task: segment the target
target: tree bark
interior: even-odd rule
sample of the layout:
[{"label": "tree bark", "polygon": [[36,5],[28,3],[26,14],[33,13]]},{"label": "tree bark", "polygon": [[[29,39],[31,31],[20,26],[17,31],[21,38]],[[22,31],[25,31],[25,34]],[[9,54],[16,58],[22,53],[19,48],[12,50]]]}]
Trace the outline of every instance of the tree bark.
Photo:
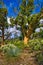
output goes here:
[{"label": "tree bark", "polygon": [[27,36],[24,36],[24,44],[27,44],[29,39]]},{"label": "tree bark", "polygon": [[4,44],[4,27],[2,27],[2,44]]},{"label": "tree bark", "polygon": [[24,44],[27,44],[29,41],[31,33],[32,35],[33,29],[31,26],[32,25],[29,25],[29,29],[25,30],[22,26],[22,30],[23,38]]},{"label": "tree bark", "polygon": [[28,33],[24,36],[24,44],[27,44],[29,41],[31,35],[33,31],[33,30],[30,26],[29,30],[25,31]]}]

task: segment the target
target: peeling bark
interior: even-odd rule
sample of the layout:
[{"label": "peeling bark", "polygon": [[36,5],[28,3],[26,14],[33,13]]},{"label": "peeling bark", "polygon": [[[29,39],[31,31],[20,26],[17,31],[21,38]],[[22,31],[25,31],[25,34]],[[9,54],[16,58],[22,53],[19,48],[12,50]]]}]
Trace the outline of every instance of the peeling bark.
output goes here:
[{"label": "peeling bark", "polygon": [[24,38],[24,44],[27,44],[29,39],[26,35]]}]

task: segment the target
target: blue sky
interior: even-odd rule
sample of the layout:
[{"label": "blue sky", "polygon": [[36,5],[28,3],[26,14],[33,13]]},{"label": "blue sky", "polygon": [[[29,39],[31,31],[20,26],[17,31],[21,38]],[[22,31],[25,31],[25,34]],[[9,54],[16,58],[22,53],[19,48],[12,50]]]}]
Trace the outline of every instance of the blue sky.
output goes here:
[{"label": "blue sky", "polygon": [[[16,17],[18,13],[19,11],[19,7],[22,1],[23,0],[3,0],[5,4],[5,8],[6,6],[8,10],[8,16],[12,16]],[[35,0],[34,3],[35,6],[37,7],[34,9],[33,13],[36,13],[40,11],[41,5],[42,7],[43,5],[43,0]],[[37,6],[36,5],[38,5],[39,2],[40,4],[40,6]],[[15,7],[15,11],[14,13],[14,9]],[[18,10],[18,12],[16,11]],[[17,7],[17,10],[16,9]]]},{"label": "blue sky", "polygon": [[8,16],[17,16],[18,12],[16,11],[14,13],[14,7],[16,9],[16,7],[19,12],[19,7],[21,3],[21,0],[3,0],[5,4],[5,8],[6,6],[8,10]]}]

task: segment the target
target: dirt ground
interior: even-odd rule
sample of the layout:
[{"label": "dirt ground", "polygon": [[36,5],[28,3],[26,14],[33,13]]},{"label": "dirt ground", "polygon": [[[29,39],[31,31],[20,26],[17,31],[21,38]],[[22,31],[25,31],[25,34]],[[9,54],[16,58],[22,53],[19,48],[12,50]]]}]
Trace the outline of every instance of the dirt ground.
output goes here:
[{"label": "dirt ground", "polygon": [[0,53],[0,65],[38,65],[38,63],[36,61],[35,55],[36,53],[35,52],[31,52],[27,49],[24,49],[20,56],[19,57],[15,59],[13,58],[9,59],[5,59],[5,56],[4,55]]}]

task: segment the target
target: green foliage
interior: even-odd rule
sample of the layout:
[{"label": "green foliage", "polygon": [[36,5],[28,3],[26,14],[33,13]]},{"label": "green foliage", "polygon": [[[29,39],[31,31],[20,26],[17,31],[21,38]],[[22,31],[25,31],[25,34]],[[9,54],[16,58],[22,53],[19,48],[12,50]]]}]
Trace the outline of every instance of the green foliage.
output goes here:
[{"label": "green foliage", "polygon": [[4,28],[7,24],[7,20],[6,15],[7,17],[7,9],[5,8],[0,8],[0,26],[4,26]]},{"label": "green foliage", "polygon": [[4,42],[8,44],[13,44],[18,47],[18,48],[23,49],[25,46],[22,40],[16,39],[10,39],[12,40],[8,40]]},{"label": "green foliage", "polygon": [[39,33],[39,37],[43,38],[43,31],[42,29]]},{"label": "green foliage", "polygon": [[34,0],[22,0],[22,3],[20,7],[20,12],[25,15],[29,16],[32,12],[34,7],[33,2],[34,4]]},{"label": "green foliage", "polygon": [[37,32],[33,33],[33,38],[43,38],[43,30],[41,29],[40,28],[40,32]]},{"label": "green foliage", "polygon": [[[7,8],[3,7],[4,5],[3,5],[4,4],[2,0],[0,1],[1,4],[0,5],[2,4],[2,7],[0,8],[0,26],[2,26],[3,27],[4,26],[5,27],[7,25],[7,13],[8,13]],[[2,3],[3,3],[3,4]]]},{"label": "green foliage", "polygon": [[35,50],[37,52],[35,56],[36,60],[38,63],[38,65],[43,65],[43,39],[41,38],[37,39],[33,39],[29,41],[29,46],[30,50],[34,52]]},{"label": "green foliage", "polygon": [[10,20],[11,24],[9,25],[14,26],[15,22],[14,18],[10,18]]},{"label": "green foliage", "polygon": [[34,51],[34,50],[37,51],[42,50],[43,48],[43,40],[41,39],[34,39],[29,41],[29,45],[30,49]]},{"label": "green foliage", "polygon": [[[21,31],[24,38],[24,36],[27,36],[29,38],[30,36],[33,32],[35,30],[35,28],[37,28],[38,27],[38,23],[40,19],[40,13],[37,14],[32,14],[33,10],[34,10],[35,6],[34,6],[34,0],[22,0],[22,2],[20,6],[20,12],[18,13],[18,16],[16,17],[15,21],[14,20],[11,20],[12,21],[12,24],[17,24],[21,26]],[[32,32],[31,33],[29,33],[30,30],[32,30]],[[13,23],[14,22],[14,23]],[[27,24],[27,25],[26,25]],[[28,32],[27,32],[28,31]],[[30,34],[30,35],[29,34]]]},{"label": "green foliage", "polygon": [[2,36],[1,34],[2,40],[3,45],[4,43],[4,30],[7,26],[8,28],[7,16],[7,8],[3,7],[4,5],[0,8],[0,28],[2,32]]},{"label": "green foliage", "polygon": [[38,62],[39,65],[43,65],[43,53],[42,52],[38,52],[40,53],[36,54],[36,58]]},{"label": "green foliage", "polygon": [[21,50],[16,46],[13,44],[6,44],[8,45],[4,45],[0,47],[0,51],[6,55],[6,56],[10,57],[14,57],[19,56]]}]

